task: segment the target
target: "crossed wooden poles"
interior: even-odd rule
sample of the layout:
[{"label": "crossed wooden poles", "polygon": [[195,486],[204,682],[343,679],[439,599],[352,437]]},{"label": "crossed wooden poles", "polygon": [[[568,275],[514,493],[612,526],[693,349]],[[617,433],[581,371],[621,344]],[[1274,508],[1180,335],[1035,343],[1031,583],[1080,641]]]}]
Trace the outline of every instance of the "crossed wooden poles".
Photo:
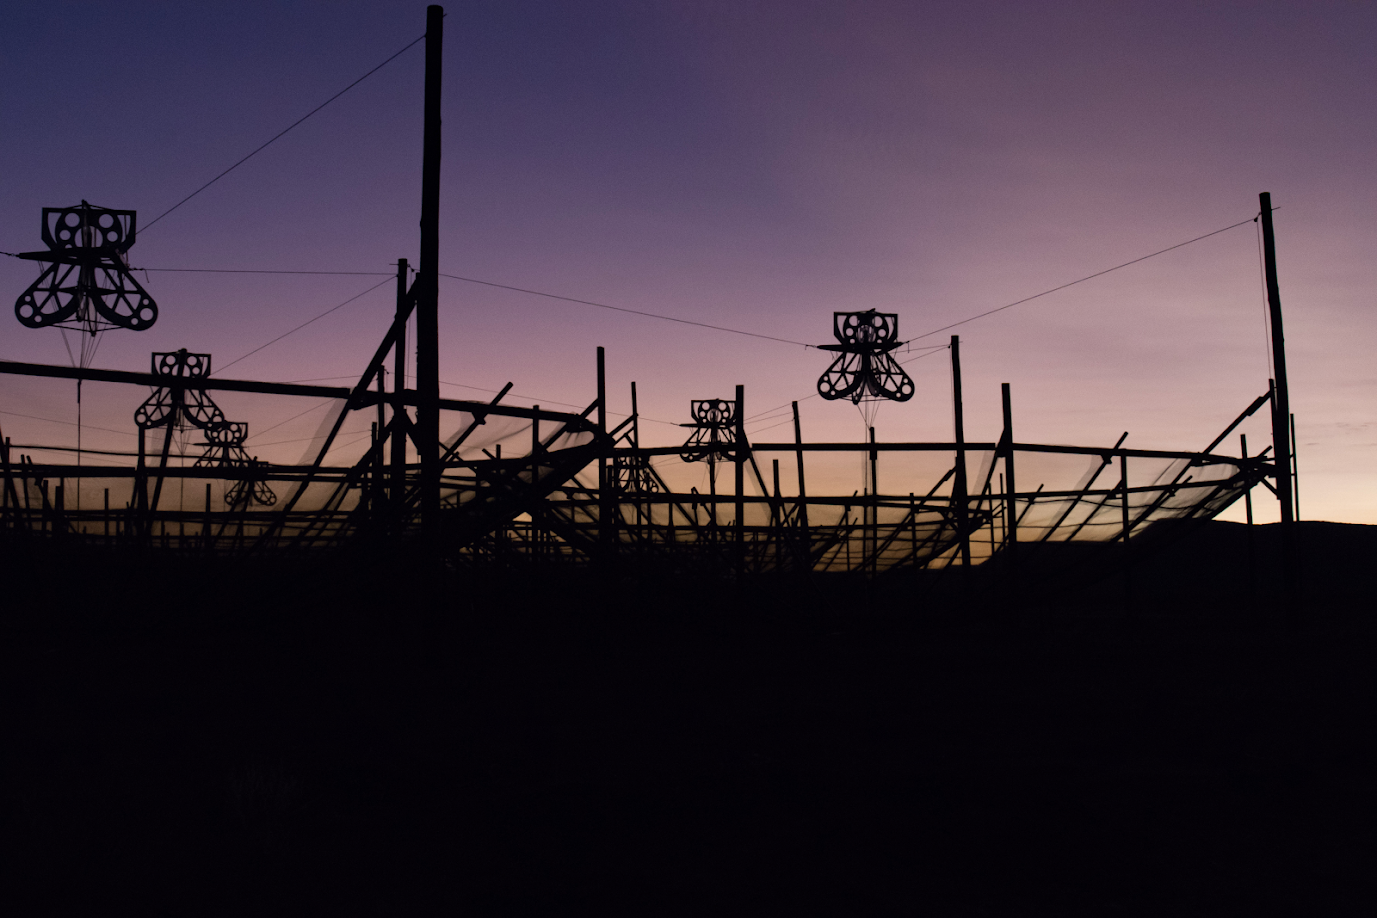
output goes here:
[{"label": "crossed wooden poles", "polygon": [[[462,413],[460,430],[436,448],[442,470],[440,526],[426,539],[455,563],[575,564],[657,557],[722,564],[746,573],[780,571],[882,571],[958,565],[974,551],[974,563],[1017,556],[1020,545],[1085,540],[1125,543],[1161,520],[1210,518],[1258,484],[1268,487],[1275,470],[1266,452],[1249,458],[1213,452],[1244,419],[1271,402],[1270,392],[1259,397],[1203,451],[1196,453],[1101,447],[1039,445],[1014,440],[1010,413],[998,442],[864,443],[806,442],[794,411],[794,440],[751,443],[744,433],[742,393],[694,419],[689,445],[654,447],[640,445],[638,411],[608,431],[600,399],[578,414],[502,405],[507,388],[489,403],[445,399],[441,409]],[[380,365],[353,389],[218,379],[199,369],[195,354],[159,355],[171,372],[145,374],[0,362],[0,373],[151,385],[159,389],[140,409],[140,432],[165,423],[179,410],[207,434],[209,458],[188,469],[166,466],[167,439],[157,473],[149,473],[141,450],[134,465],[96,468],[37,462],[4,445],[0,516],[9,530],[93,539],[150,539],[158,525],[200,523],[191,536],[173,535],[169,548],[242,552],[333,548],[371,538],[422,539],[418,503],[420,463],[393,461],[399,437],[415,442],[414,426],[407,423],[410,392],[382,391]],[[294,466],[221,461],[236,433],[207,393],[239,391],[343,400],[347,411],[376,411],[381,418],[362,457],[345,467],[327,464],[330,435],[311,464]],[[907,453],[945,453],[962,457],[924,490],[824,496],[807,488],[807,457],[840,452],[862,453],[881,471],[886,457]],[[1096,471],[1073,490],[1017,489],[1017,460],[1039,452],[1087,456]],[[674,490],[656,464],[685,458],[729,462],[735,474],[730,494]],[[160,508],[161,482],[178,479],[223,480],[242,497],[223,509]],[[516,455],[487,451],[461,458],[463,444],[492,417],[521,418],[530,424],[530,445]],[[130,512],[95,507],[77,512],[63,499],[67,482],[81,476],[130,481]],[[1128,468],[1136,460],[1168,465],[1169,474],[1149,483],[1129,485]],[[276,505],[241,498],[253,488],[277,486],[292,496]],[[968,489],[954,486],[969,454],[986,456]],[[780,477],[781,457],[795,462],[798,484],[786,495]],[[211,538],[232,523],[238,539]],[[307,508],[299,498],[310,487],[317,496]]]}]

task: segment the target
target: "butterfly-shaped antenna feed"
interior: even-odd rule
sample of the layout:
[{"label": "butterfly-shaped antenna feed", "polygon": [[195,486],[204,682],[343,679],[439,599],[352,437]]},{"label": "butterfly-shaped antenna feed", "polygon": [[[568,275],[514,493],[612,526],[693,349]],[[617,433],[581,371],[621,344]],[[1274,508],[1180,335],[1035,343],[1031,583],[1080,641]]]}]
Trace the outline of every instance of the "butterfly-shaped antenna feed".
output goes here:
[{"label": "butterfly-shaped antenna feed", "polygon": [[29,328],[62,327],[80,329],[92,335],[113,326],[140,331],[152,326],[158,318],[158,306],[130,273],[127,254],[135,239],[136,211],[95,207],[84,202],[71,208],[43,208],[42,238],[49,251],[22,253],[17,257],[47,263],[39,278],[20,295],[15,306],[16,318]]},{"label": "butterfly-shaped antenna feed", "polygon": [[684,446],[681,458],[686,462],[709,460],[732,461],[736,454],[736,402],[720,399],[692,400],[691,408],[694,421],[680,426],[693,428],[694,432]]},{"label": "butterfly-shaped antenna feed", "polygon": [[612,466],[613,475],[612,482],[617,491],[624,493],[653,493],[659,491],[660,487],[653,474],[646,457],[638,455],[614,456]]},{"label": "butterfly-shaped antenna feed", "polygon": [[[152,356],[152,371],[156,376],[168,379],[170,383],[155,390],[135,412],[136,425],[145,430],[175,424],[180,418],[203,430],[225,421],[222,411],[204,390],[194,387],[194,381],[210,376],[211,354],[192,353],[182,349],[174,352],[154,352]],[[175,384],[172,380],[187,380],[193,385]]]},{"label": "butterfly-shaped antenna feed", "polygon": [[882,398],[903,402],[914,395],[914,383],[890,353],[902,343],[897,340],[897,315],[869,310],[862,312],[834,312],[834,335],[839,343],[818,346],[823,349],[840,353],[818,381],[818,392],[824,399],[833,400],[847,398],[857,403],[866,398]]},{"label": "butterfly-shaped antenna feed", "polygon": [[[253,470],[255,463],[243,448],[247,435],[248,424],[241,422],[222,421],[204,428],[206,452],[195,462],[195,467],[246,469]],[[275,504],[277,499],[275,493],[264,481],[258,480],[257,476],[240,476],[225,492],[225,501],[231,508],[247,502],[268,506]]]}]

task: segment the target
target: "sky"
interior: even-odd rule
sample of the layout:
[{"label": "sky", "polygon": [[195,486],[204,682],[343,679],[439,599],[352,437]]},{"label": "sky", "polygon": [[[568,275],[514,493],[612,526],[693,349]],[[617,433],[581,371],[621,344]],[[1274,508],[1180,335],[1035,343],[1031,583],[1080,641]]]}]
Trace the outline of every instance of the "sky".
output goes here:
[{"label": "sky", "polygon": [[[675,323],[450,279],[441,279],[441,375],[446,396],[485,399],[511,380],[513,404],[585,407],[595,396],[595,347],[606,347],[611,409],[629,412],[629,383],[637,382],[644,446],[682,443],[691,399],[730,397],[741,383],[754,440],[789,439],[777,410],[797,399],[809,440],[861,440],[865,426],[855,406],[814,395],[830,355],[801,345],[830,342],[833,311],[893,311],[914,350],[961,334],[967,437],[998,438],[1001,382],[1012,384],[1016,440],[1066,444],[1154,449],[1200,450],[1267,386],[1269,364],[1257,226],[1258,192],[1272,193],[1293,409],[1297,417],[1301,517],[1377,524],[1377,375],[1370,358],[1377,340],[1377,170],[1375,5],[1348,2],[1268,3],[530,2],[451,3],[445,23],[441,272],[771,336],[784,342]],[[10,3],[0,44],[0,251],[40,250],[40,208],[88,202],[138,211],[141,230],[129,257],[162,311],[153,329],[107,333],[94,365],[144,371],[150,352],[182,348],[213,353],[218,376],[351,383],[391,322],[391,282],[340,307],[418,253],[424,52],[419,44],[162,219],[150,221],[425,32],[424,3]],[[950,440],[953,426],[947,350],[907,363],[918,392],[909,403],[882,405],[875,421],[879,440]],[[0,426],[18,442],[75,440],[75,397],[68,382],[0,379]],[[0,359],[69,364],[61,333],[0,316]],[[1244,225],[1107,275],[929,336],[953,323],[1242,221]],[[84,424],[131,431],[134,406],[90,402]],[[37,274],[33,263],[0,257],[0,289],[17,298]],[[171,268],[381,272],[378,276],[175,273]],[[252,428],[267,431],[288,409],[242,403]],[[1261,415],[1243,426],[1253,451],[1271,440]],[[337,305],[327,316],[244,358],[251,351]],[[1275,501],[1258,493],[1259,519],[1276,518]]]}]

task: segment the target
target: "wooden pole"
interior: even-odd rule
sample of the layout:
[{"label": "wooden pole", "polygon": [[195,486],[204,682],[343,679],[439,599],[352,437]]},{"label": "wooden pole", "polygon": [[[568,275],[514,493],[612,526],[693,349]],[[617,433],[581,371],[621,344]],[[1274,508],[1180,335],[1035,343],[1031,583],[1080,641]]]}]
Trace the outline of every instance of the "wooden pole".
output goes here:
[{"label": "wooden pole", "polygon": [[[637,453],[633,457],[627,474],[632,487],[635,512],[635,534],[638,541],[643,540],[645,536],[645,525],[648,514],[646,501],[642,499],[642,481],[641,456]],[[639,450],[639,417],[636,381],[631,381],[630,388],[632,413],[631,418],[631,440],[633,449]]]},{"label": "wooden pole", "polygon": [[146,463],[146,430],[140,426],[138,433],[138,452],[134,490],[134,499],[136,514],[141,533],[146,527],[146,522],[143,518],[148,506]]},{"label": "wooden pole", "polygon": [[744,472],[746,460],[746,437],[744,429],[744,385],[737,385],[735,396],[736,415],[735,448],[735,511],[734,540],[736,549],[738,570],[744,573]]},{"label": "wooden pole", "polygon": [[1005,482],[1003,489],[1005,493],[1005,541],[1011,564],[1015,561],[1018,540],[1017,529],[1016,491],[1012,423],[1010,383],[1003,383],[1001,389],[1004,428],[1002,438],[1004,449]]},{"label": "wooden pole", "polygon": [[[996,541],[996,537],[993,516],[991,520],[991,557],[994,553],[996,542],[1003,543],[1006,537],[1007,529],[1006,514],[1000,511],[999,516],[1000,530]],[[1003,495],[1005,490],[1004,481],[1004,472],[999,472],[999,495]],[[996,505],[994,495],[991,493],[989,505],[993,515]]]},{"label": "wooden pole", "polygon": [[[32,528],[32,512],[29,483],[29,476],[25,475],[21,475],[21,481],[23,496],[24,524],[24,529],[27,531]],[[20,465],[21,469],[26,465],[30,464],[27,458],[24,454],[20,454]],[[16,510],[18,509],[16,501]]]},{"label": "wooden pole", "polygon": [[773,491],[775,499],[775,504],[772,508],[772,516],[778,517],[777,508],[782,508],[782,493],[780,485],[779,463],[778,459],[772,459],[773,485]]},{"label": "wooden pole", "polygon": [[1279,292],[1270,193],[1264,192],[1259,196],[1266,282],[1271,336],[1274,385],[1272,408],[1275,479],[1281,519],[1283,618],[1291,618],[1299,600],[1295,522],[1295,497],[1293,463],[1293,442],[1289,401],[1289,387],[1285,352],[1283,319]]},{"label": "wooden pole", "polygon": [[[541,532],[538,495],[539,489],[540,424],[538,415],[532,419],[532,433],[530,463],[531,485],[531,500],[529,514],[531,533],[530,543],[532,555],[538,559],[540,555],[541,540]],[[539,405],[533,405],[534,410],[539,411]]]},{"label": "wooden pole", "polygon": [[1121,477],[1120,484],[1121,510],[1121,539],[1123,546],[1123,581],[1125,608],[1131,608],[1132,594],[1130,543],[1130,522],[1129,489],[1126,466],[1127,457],[1125,452],[1120,450],[1118,456]]},{"label": "wooden pole", "polygon": [[716,485],[716,454],[710,454],[708,458],[710,496],[708,525],[712,541],[716,542],[718,538],[718,510],[716,498],[717,494]]},{"label": "wooden pole", "polygon": [[401,257],[397,264],[396,309],[394,320],[397,326],[394,358],[393,387],[395,398],[392,409],[391,454],[391,505],[399,510],[406,497],[406,443],[409,418],[403,397],[406,388],[407,342],[407,318],[409,314],[407,286],[408,261]]},{"label": "wooden pole", "polygon": [[1283,541],[1289,545],[1289,531],[1294,520],[1291,453],[1289,391],[1284,340],[1284,330],[1278,283],[1270,193],[1260,193],[1260,219],[1263,239],[1264,263],[1269,311],[1275,391],[1273,402],[1273,446],[1276,474],[1276,488],[1279,500],[1283,527]]},{"label": "wooden pole", "polygon": [[438,306],[439,210],[441,151],[441,116],[443,8],[437,5],[427,6],[422,189],[420,256],[415,288],[417,325],[417,443],[420,451],[421,479],[420,501],[422,529],[431,537],[437,528],[440,494],[439,429]]},{"label": "wooden pole", "polygon": [[919,542],[918,536],[917,515],[917,507],[914,492],[910,492],[909,496],[910,500],[910,526],[911,548],[911,562],[916,570],[917,553]]},{"label": "wooden pole", "polygon": [[780,479],[779,461],[777,458],[772,460],[774,502],[771,514],[771,528],[773,536],[775,561],[775,570],[779,571],[782,567],[783,559],[781,549],[783,530],[782,510],[783,506]]},{"label": "wooden pole", "polygon": [[3,518],[6,525],[10,524],[12,514],[17,514],[17,499],[13,508],[11,507],[10,496],[14,492],[9,457],[10,437],[5,437],[0,443],[0,466],[3,466],[3,473],[4,477],[3,488],[0,492],[0,507],[4,508]]},{"label": "wooden pole", "polygon": [[376,419],[373,425],[374,434],[372,440],[373,454],[371,476],[370,501],[370,514],[376,518],[382,510],[385,503],[385,481],[386,467],[384,457],[384,440],[386,436],[385,397],[385,368],[379,365],[377,376],[378,405],[376,407]]},{"label": "wooden pole", "polygon": [[956,471],[953,489],[953,511],[959,539],[961,561],[963,568],[969,568],[971,563],[970,545],[967,519],[968,511],[968,487],[965,450],[963,401],[959,335],[952,335],[950,342],[954,408],[954,437],[956,444],[955,466]]},{"label": "wooden pole", "polygon": [[1300,460],[1296,456],[1296,414],[1292,413],[1290,417],[1290,434],[1292,434],[1292,501],[1296,509],[1296,519],[1300,521]]},{"label": "wooden pole", "polygon": [[[1251,599],[1253,595],[1256,578],[1254,522],[1251,494],[1252,489],[1250,486],[1244,493],[1247,533],[1247,560],[1248,592]],[[1246,460],[1248,456],[1248,450],[1246,434],[1240,434],[1240,446],[1242,458]]]},{"label": "wooden pole", "polygon": [[871,571],[873,575],[878,570],[878,482],[877,478],[878,464],[878,452],[875,448],[875,430],[872,425],[869,429],[869,442],[871,447],[869,452],[871,495],[869,511],[870,519],[869,535],[870,544]]},{"label": "wooden pole", "polygon": [[[369,515],[376,518],[381,506],[381,501],[379,500],[382,465],[381,461],[382,445],[380,441],[380,424],[375,420],[371,425],[370,450],[370,468],[368,474],[367,502]],[[381,402],[378,409],[381,414]]]},{"label": "wooden pole", "polygon": [[793,422],[795,439],[798,492],[796,515],[800,532],[801,566],[805,571],[810,567],[811,551],[811,542],[809,531],[805,470],[798,402],[794,401],[792,405]]},{"label": "wooden pole", "polygon": [[[1253,524],[1253,511],[1251,497],[1251,487],[1244,492],[1246,516],[1247,525],[1251,527]],[[1240,434],[1241,457],[1246,460],[1248,457],[1248,451],[1246,434]]]},{"label": "wooden pole", "polygon": [[[598,459],[599,537],[604,558],[610,555],[615,541],[615,524],[614,517],[616,507],[608,478],[608,457],[604,456]],[[600,442],[606,443],[607,426],[606,395],[605,350],[600,346],[596,350],[597,420],[597,428],[600,435]]]},{"label": "wooden pole", "polygon": [[1126,468],[1126,453],[1121,449],[1118,455],[1121,477],[1119,486],[1121,501],[1121,540],[1124,545],[1128,544],[1130,536],[1129,507],[1129,495]]}]

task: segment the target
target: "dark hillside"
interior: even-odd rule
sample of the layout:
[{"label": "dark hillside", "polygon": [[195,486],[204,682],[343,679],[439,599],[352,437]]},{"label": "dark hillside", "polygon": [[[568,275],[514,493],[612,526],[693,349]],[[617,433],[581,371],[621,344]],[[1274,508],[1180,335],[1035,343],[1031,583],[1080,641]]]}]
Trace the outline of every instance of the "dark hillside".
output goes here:
[{"label": "dark hillside", "polygon": [[958,578],[735,582],[639,570],[605,574],[460,573],[416,579],[404,557],[385,562],[181,563],[12,544],[5,549],[3,630],[4,896],[20,915],[122,910],[171,915],[636,913],[1361,915],[1377,909],[1377,687],[1369,580],[1377,527],[1304,523],[1302,601],[1283,623],[1275,527],[1255,528],[1250,569],[1246,527],[1213,523],[1134,553],[1129,583],[1107,553],[1078,577],[1040,578],[1030,554],[1022,601],[986,572],[957,606]]}]

